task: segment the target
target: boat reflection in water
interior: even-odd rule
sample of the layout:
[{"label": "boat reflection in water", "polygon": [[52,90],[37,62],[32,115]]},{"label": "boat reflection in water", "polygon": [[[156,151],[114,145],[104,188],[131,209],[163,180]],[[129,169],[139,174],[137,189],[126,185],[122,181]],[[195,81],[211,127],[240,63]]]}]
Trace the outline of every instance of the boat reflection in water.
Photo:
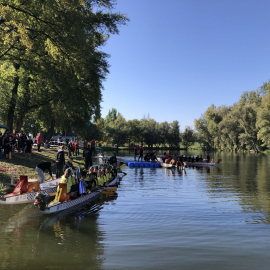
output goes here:
[{"label": "boat reflection in water", "polygon": [[[88,266],[92,269],[100,269],[103,262],[104,254],[104,237],[106,233],[98,223],[99,216],[99,212],[106,206],[114,203],[118,196],[102,195],[96,202],[75,208],[52,215],[41,215],[34,206],[28,205],[21,209],[7,220],[6,226],[1,226],[0,247],[0,269],[44,269],[44,266],[49,269],[53,269],[61,265],[61,269],[82,269]],[[8,243],[9,248],[8,251],[4,248]]]}]

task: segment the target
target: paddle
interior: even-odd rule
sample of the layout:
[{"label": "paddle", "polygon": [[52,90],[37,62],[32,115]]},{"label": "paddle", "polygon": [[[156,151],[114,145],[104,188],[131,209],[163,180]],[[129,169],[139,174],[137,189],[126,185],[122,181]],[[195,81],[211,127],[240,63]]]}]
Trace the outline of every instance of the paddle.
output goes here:
[{"label": "paddle", "polygon": [[105,191],[107,190],[100,192],[105,195],[115,196],[115,192],[113,191]]},{"label": "paddle", "polygon": [[105,187],[105,191],[117,191],[117,187]]},{"label": "paddle", "polygon": [[118,168],[122,168],[126,166],[126,164],[124,163]]}]

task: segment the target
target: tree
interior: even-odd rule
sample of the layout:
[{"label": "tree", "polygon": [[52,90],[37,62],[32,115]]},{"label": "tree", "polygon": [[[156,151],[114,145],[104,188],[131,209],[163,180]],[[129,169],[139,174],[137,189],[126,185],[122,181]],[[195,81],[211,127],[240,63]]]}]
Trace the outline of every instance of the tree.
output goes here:
[{"label": "tree", "polygon": [[111,139],[113,144],[116,144],[118,151],[118,147],[126,142],[127,136],[129,132],[129,128],[125,119],[119,112],[115,120],[113,121],[112,121],[105,126],[105,129],[107,137]]},{"label": "tree", "polygon": [[140,122],[138,119],[128,120],[127,124],[129,127],[129,133],[127,138],[130,145],[130,142],[134,142],[134,145],[136,142],[140,142],[143,143],[143,139],[142,132],[140,124]]},{"label": "tree", "polygon": [[195,140],[195,136],[194,131],[190,126],[186,126],[184,131],[181,135],[182,141],[182,143],[187,150],[193,143],[194,145]]},{"label": "tree", "polygon": [[[0,73],[1,81],[8,75],[10,81],[0,84],[1,101],[3,94],[6,101],[6,106],[1,112],[1,119],[5,119],[12,130],[15,121],[18,129],[24,125],[28,115],[47,105],[52,105],[51,117],[56,117],[58,102],[62,103],[63,111],[67,106],[69,114],[66,118],[70,125],[78,125],[77,115],[83,112],[84,116],[80,124],[88,122],[94,113],[99,118],[100,114],[101,90],[103,81],[107,75],[109,66],[107,61],[108,55],[99,50],[105,44],[111,34],[117,34],[119,24],[125,24],[128,19],[122,14],[111,12],[114,4],[112,0],[80,0],[60,1],[38,0],[28,1],[26,5],[24,0],[16,0],[12,1],[2,0],[0,4],[0,69],[6,71]],[[68,121],[71,115],[76,121]],[[57,119],[53,119],[53,123],[58,123]],[[44,127],[49,129],[52,125]],[[6,74],[11,70],[11,75]]]},{"label": "tree", "polygon": [[176,120],[171,123],[170,124],[170,129],[168,133],[169,137],[168,144],[171,146],[178,147],[181,140],[180,135],[180,126],[178,121]]},{"label": "tree", "polygon": [[142,119],[140,122],[140,126],[142,131],[142,135],[144,139],[144,142],[149,146],[147,147],[152,147],[153,145],[158,143],[157,136],[158,124],[155,120],[150,118],[149,120],[145,119]]},{"label": "tree", "polygon": [[111,109],[113,110],[109,110],[108,114],[105,119],[105,124],[104,122],[105,126],[106,126],[111,123],[115,121],[117,117],[118,114],[116,109],[114,108]]},{"label": "tree", "polygon": [[169,135],[170,130],[171,128],[170,124],[166,121],[159,124],[159,144],[163,144],[165,146],[168,141],[170,140]]},{"label": "tree", "polygon": [[261,101],[262,106],[258,109],[257,120],[256,125],[258,129],[257,138],[262,141],[262,147],[266,147],[270,148],[270,91],[266,93],[267,94],[263,97],[262,98],[262,103]]},{"label": "tree", "polygon": [[97,128],[98,135],[95,137],[99,140],[104,140],[105,138],[105,129],[104,131],[105,126],[105,122],[103,118],[102,117],[98,119],[97,119],[95,123]]}]

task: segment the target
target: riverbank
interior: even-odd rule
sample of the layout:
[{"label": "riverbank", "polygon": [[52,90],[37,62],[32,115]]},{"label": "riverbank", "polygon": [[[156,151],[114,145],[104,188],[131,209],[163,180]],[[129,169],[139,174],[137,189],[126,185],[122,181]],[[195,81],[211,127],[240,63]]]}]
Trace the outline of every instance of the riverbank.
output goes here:
[{"label": "riverbank", "polygon": [[[157,150],[169,151],[174,150],[187,150],[185,147],[171,147],[167,146],[163,147],[150,147],[144,146],[144,151]],[[117,147],[116,146],[108,145],[104,145],[96,147],[97,150],[104,151],[116,151],[117,149]],[[201,150],[202,149],[199,143],[197,142],[196,141],[193,145],[188,148],[188,150]],[[134,147],[122,146],[120,147],[118,147],[118,151],[126,150],[129,151],[133,151]],[[140,143],[136,143],[136,145],[140,145]]]},{"label": "riverbank", "polygon": [[[44,162],[49,162],[56,159],[56,154],[58,149],[54,148],[46,149],[42,148],[40,153],[37,150],[37,148],[33,148],[33,151],[31,155],[31,159],[28,159],[24,153],[20,153],[16,152],[12,153],[12,159],[8,159],[2,158],[0,160],[0,169],[5,170],[0,172],[0,194],[4,194],[10,191],[10,184],[13,177],[14,183],[16,183],[19,179],[21,175],[27,175],[29,179],[39,179],[39,176],[35,168],[39,163]],[[73,163],[76,168],[80,163],[80,166],[84,166],[82,154],[82,150],[80,150],[80,155],[76,158],[75,156]],[[51,178],[49,174],[45,172],[45,181]],[[52,168],[52,172],[55,173],[56,171],[56,164]],[[68,160],[67,151],[65,151],[65,158],[67,162]],[[11,189],[13,190],[13,186]]]}]

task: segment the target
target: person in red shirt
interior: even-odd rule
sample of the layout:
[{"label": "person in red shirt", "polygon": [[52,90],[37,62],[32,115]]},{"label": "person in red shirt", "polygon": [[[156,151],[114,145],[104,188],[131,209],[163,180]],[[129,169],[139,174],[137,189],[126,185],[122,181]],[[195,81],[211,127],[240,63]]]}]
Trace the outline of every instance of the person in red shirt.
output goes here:
[{"label": "person in red shirt", "polygon": [[84,150],[86,147],[87,149],[88,144],[87,140],[86,139],[83,143]]},{"label": "person in red shirt", "polygon": [[90,143],[92,153],[94,154],[95,150],[95,139],[93,139]]},{"label": "person in red shirt", "polygon": [[75,146],[75,142],[72,142],[71,140],[71,155],[74,156]]},{"label": "person in red shirt", "polygon": [[79,155],[79,144],[78,140],[76,140],[75,145],[75,154],[76,156]]},{"label": "person in red shirt", "polygon": [[141,144],[140,148],[139,146],[140,155],[138,159],[139,162],[140,158],[142,162],[143,160],[143,145]]},{"label": "person in red shirt", "polygon": [[37,139],[38,151],[39,152],[41,152],[40,148],[41,146],[42,141],[41,134],[39,133],[36,138]]},{"label": "person in red shirt", "polygon": [[138,150],[135,144],[134,149],[134,159],[136,162],[136,156],[139,154],[137,152]]}]

